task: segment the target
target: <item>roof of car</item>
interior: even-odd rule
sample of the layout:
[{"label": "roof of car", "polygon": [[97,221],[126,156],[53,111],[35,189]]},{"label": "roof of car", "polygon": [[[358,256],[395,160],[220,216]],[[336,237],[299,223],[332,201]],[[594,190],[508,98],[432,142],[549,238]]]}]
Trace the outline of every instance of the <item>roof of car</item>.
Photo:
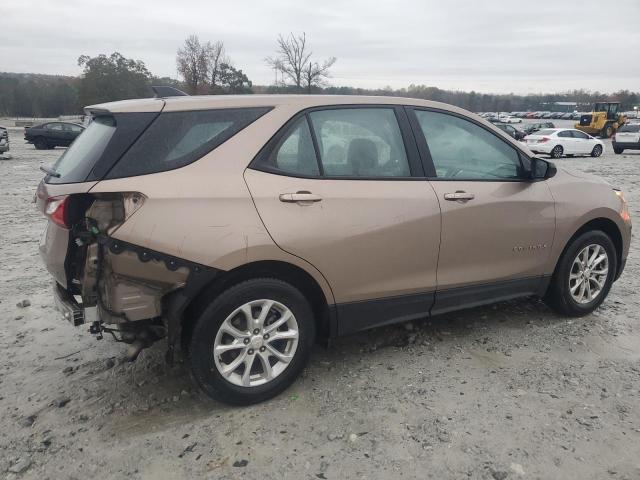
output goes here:
[{"label": "roof of car", "polygon": [[333,95],[252,95],[222,95],[188,96],[126,100],[88,106],[84,109],[89,112],[109,111],[113,113],[126,112],[148,112],[198,110],[206,109],[294,105],[303,108],[328,105],[363,104],[387,104],[423,106],[467,113],[469,112],[454,106],[443,103],[412,98],[381,96]]}]

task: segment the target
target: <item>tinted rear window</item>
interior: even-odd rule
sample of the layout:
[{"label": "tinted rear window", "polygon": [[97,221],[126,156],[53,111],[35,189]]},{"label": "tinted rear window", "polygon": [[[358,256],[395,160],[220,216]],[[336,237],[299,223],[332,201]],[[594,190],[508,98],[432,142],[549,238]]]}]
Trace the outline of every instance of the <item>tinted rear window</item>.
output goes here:
[{"label": "tinted rear window", "polygon": [[117,178],[140,175],[176,169],[192,163],[217,147],[271,109],[270,107],[261,107],[257,108],[243,108],[161,113],[151,125],[123,156],[108,174],[106,178]]},{"label": "tinted rear window", "polygon": [[625,125],[619,128],[618,132],[625,132],[636,133],[640,132],[640,124],[632,124],[628,125]]},{"label": "tinted rear window", "polygon": [[114,118],[110,116],[97,117],[82,134],[78,136],[68,149],[67,149],[54,165],[53,170],[58,173],[61,177],[50,177],[46,180],[50,183],[68,183],[83,182],[87,177],[92,168],[102,154],[115,132],[116,128],[116,124]]}]

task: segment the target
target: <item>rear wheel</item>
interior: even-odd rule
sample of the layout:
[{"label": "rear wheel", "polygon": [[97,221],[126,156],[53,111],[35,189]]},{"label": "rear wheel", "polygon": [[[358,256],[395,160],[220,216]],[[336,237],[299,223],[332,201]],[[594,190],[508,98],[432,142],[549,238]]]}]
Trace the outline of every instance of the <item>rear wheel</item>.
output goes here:
[{"label": "rear wheel", "polygon": [[562,157],[563,153],[563,147],[560,145],[556,145],[552,150],[550,154],[551,157],[554,158],[558,158]]},{"label": "rear wheel", "polygon": [[33,143],[36,149],[40,150],[44,150],[49,148],[49,146],[46,140],[42,137],[36,137],[38,138],[34,139]]},{"label": "rear wheel", "polygon": [[582,316],[591,313],[604,301],[612,285],[617,267],[617,259],[613,242],[603,231],[590,231],[581,235],[572,242],[565,251],[559,261],[547,294],[546,299],[550,306],[560,313],[569,316]]},{"label": "rear wheel", "polygon": [[302,293],[292,286],[280,280],[268,278],[261,278],[245,281],[232,287],[214,299],[198,319],[192,333],[189,349],[189,358],[193,375],[198,383],[209,396],[224,402],[239,405],[245,405],[260,402],[273,397],[291,385],[306,364],[315,337],[315,323],[311,307]]},{"label": "rear wheel", "polygon": [[591,152],[591,156],[593,157],[597,157],[601,156],[603,150],[601,145],[595,145],[592,150]]},{"label": "rear wheel", "polygon": [[614,153],[617,154],[622,154],[624,150],[623,148],[615,147],[614,148]]}]

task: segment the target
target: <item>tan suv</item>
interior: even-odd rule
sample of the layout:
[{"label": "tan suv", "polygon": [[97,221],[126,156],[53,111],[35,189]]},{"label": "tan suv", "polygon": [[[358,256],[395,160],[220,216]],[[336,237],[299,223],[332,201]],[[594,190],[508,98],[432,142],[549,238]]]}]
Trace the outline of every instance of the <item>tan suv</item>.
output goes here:
[{"label": "tan suv", "polygon": [[115,102],[86,108],[94,121],[51,168],[37,191],[38,204],[49,220],[40,250],[55,283],[57,305],[74,325],[88,323],[93,334],[108,333],[129,344],[131,358],[158,339],[167,338],[169,358],[180,344],[186,351],[195,379],[208,394],[227,403],[246,404],[264,400],[286,389],[301,371],[316,337],[336,337],[369,328],[518,297],[541,295],[560,313],[573,316],[588,314],[601,304],[625,266],[631,233],[629,213],[622,193],[598,178],[567,172],[533,156],[524,146],[473,113],[444,104],[405,98],[342,96],[183,96]]}]

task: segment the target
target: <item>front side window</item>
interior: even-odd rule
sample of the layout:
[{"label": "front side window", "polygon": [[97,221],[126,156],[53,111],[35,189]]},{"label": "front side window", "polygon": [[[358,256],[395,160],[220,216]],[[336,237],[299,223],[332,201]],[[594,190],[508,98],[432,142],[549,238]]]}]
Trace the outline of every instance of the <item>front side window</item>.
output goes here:
[{"label": "front side window", "polygon": [[559,137],[566,138],[572,138],[572,134],[571,131],[570,131],[566,130],[568,131],[563,131],[559,132],[557,136]]},{"label": "front side window", "polygon": [[481,127],[465,119],[449,114],[430,111],[415,110],[416,117],[426,140],[438,178],[466,180],[514,180],[522,177],[522,168],[519,155],[517,150],[495,135]]},{"label": "front side window", "polygon": [[61,131],[63,130],[63,125],[59,123],[52,123],[45,125],[45,128],[48,130]]},{"label": "front side window", "polygon": [[217,147],[268,111],[269,107],[224,109],[170,112],[161,113],[112,169],[106,178],[117,178],[166,171],[185,166],[197,160]]},{"label": "front side window", "polygon": [[348,108],[312,111],[309,116],[317,141],[320,159],[326,177],[410,177],[410,170],[402,136],[393,108],[379,108]]}]

